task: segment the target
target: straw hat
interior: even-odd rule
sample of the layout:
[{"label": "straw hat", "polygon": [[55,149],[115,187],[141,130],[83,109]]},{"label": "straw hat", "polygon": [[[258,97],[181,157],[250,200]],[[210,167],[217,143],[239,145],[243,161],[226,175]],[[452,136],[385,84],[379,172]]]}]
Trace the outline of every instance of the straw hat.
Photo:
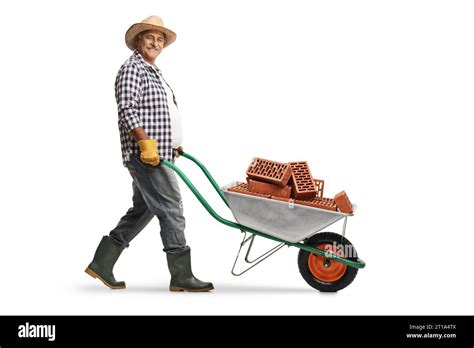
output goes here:
[{"label": "straw hat", "polygon": [[134,44],[135,37],[140,33],[144,31],[151,30],[156,30],[161,32],[165,35],[165,40],[164,47],[166,47],[172,43],[176,40],[176,33],[164,27],[163,20],[158,16],[151,16],[138,23],[133,24],[127,31],[125,37],[126,44],[131,50],[135,50],[136,48]]}]

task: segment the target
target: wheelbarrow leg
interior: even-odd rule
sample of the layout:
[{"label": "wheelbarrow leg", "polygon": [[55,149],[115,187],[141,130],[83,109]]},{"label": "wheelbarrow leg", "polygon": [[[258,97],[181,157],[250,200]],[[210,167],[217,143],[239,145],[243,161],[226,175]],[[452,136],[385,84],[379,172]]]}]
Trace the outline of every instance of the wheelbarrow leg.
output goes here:
[{"label": "wheelbarrow leg", "polygon": [[[231,271],[231,274],[235,276],[239,276],[245,273],[275,253],[287,244],[283,242],[256,258],[255,260],[251,261],[248,260],[248,256],[252,247],[255,235],[250,236],[252,237],[247,238],[247,232],[243,231],[241,232],[245,234],[241,243],[236,257]],[[242,247],[250,240],[251,242],[246,253],[245,260],[248,263],[253,265],[243,270],[242,272],[238,273],[235,272],[235,268],[241,252]]]},{"label": "wheelbarrow leg", "polygon": [[276,246],[264,253],[255,259],[253,260],[249,260],[249,255],[253,246],[253,245],[256,235],[251,235],[253,236],[249,237],[250,241],[250,245],[249,245],[244,261],[250,264],[251,264],[258,261],[259,260],[263,257],[270,253],[274,250],[280,247],[280,245],[284,244],[286,243],[280,243]]}]

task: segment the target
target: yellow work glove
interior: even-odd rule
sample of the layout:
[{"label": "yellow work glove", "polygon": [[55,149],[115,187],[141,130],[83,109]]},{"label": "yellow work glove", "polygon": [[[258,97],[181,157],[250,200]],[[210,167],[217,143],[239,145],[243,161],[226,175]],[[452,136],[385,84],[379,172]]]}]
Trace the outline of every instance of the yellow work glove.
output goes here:
[{"label": "yellow work glove", "polygon": [[157,146],[157,141],[154,139],[150,139],[148,140],[140,140],[139,139],[138,144],[140,148],[140,160],[145,163],[155,166],[159,164],[160,162],[160,157],[158,153]]}]

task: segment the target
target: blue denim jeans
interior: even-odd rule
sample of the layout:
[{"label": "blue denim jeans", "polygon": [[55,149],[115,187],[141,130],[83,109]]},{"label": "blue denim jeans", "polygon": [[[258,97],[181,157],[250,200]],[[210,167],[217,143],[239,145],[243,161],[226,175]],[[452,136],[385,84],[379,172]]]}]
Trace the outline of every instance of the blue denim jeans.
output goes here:
[{"label": "blue denim jeans", "polygon": [[176,176],[173,170],[163,165],[153,166],[141,162],[138,154],[131,156],[130,161],[126,165],[133,179],[132,187],[133,189],[133,205],[121,219],[118,224],[110,233],[110,237],[120,245],[128,247],[132,239],[136,237],[151,220],[155,215],[159,220],[161,229],[160,233],[165,253],[171,253],[180,252],[189,248],[186,244],[185,233],[184,235],[185,223],[182,201]]}]

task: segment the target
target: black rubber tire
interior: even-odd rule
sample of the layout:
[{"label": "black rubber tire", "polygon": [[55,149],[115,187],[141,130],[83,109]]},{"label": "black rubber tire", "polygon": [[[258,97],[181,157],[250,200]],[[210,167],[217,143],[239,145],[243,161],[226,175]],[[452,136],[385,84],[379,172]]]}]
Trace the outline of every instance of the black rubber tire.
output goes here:
[{"label": "black rubber tire", "polygon": [[[335,282],[325,282],[316,278],[309,269],[308,263],[308,259],[311,253],[307,251],[300,249],[298,256],[298,265],[300,273],[306,282],[312,287],[322,292],[336,292],[348,286],[355,278],[358,272],[358,269],[353,267],[348,266],[343,276]],[[357,254],[350,241],[339,234],[331,232],[320,232],[305,240],[305,243],[313,247],[323,244],[333,244],[334,242],[338,245],[343,246],[344,250],[349,250],[345,248],[351,248],[353,252],[348,259],[357,261]],[[334,263],[338,261],[330,261]]]}]

